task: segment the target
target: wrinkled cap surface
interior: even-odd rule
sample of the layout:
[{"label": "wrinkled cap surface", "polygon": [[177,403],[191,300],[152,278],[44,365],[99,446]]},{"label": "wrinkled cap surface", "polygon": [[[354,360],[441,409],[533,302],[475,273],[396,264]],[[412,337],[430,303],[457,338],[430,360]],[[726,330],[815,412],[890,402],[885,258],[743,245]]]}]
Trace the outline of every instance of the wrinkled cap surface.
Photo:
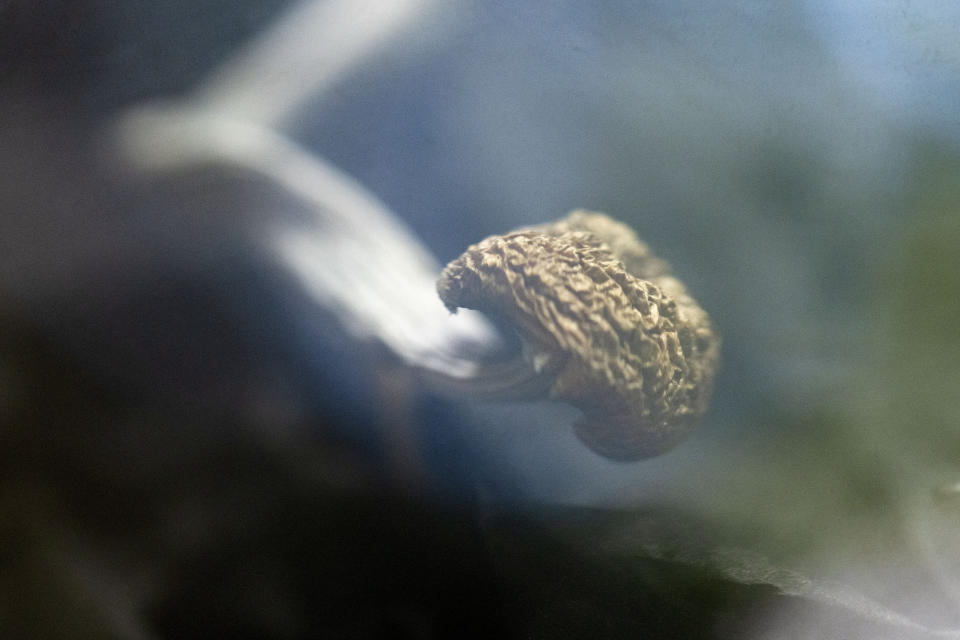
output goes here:
[{"label": "wrinkled cap surface", "polygon": [[551,372],[550,397],[575,405],[585,413],[574,427],[579,438],[597,453],[616,460],[634,460],[657,455],[673,447],[691,431],[707,409],[719,359],[720,341],[708,317],[669,270],[669,264],[655,257],[628,227],[600,213],[576,211],[558,222],[491,237],[471,247],[445,268],[438,283],[439,296],[452,311],[459,307],[476,309],[507,320],[521,336],[525,356],[534,368]]}]

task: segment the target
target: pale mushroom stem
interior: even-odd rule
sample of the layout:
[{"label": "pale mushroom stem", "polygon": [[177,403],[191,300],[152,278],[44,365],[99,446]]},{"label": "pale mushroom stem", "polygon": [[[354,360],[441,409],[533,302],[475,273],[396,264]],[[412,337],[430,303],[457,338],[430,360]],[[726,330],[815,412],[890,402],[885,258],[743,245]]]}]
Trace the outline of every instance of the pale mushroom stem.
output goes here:
[{"label": "pale mushroom stem", "polygon": [[484,364],[503,355],[503,342],[488,321],[479,314],[450,315],[437,298],[434,285],[441,267],[403,222],[363,186],[316,155],[302,148],[279,129],[285,119],[327,88],[414,18],[422,20],[429,0],[334,0],[328,3],[310,0],[297,4],[266,33],[244,47],[193,92],[180,100],[139,106],[120,117],[109,138],[124,168],[146,176],[219,167],[236,168],[263,178],[310,212],[309,220],[277,209],[255,219],[238,217],[236,222],[263,252],[263,256],[290,274],[322,312],[333,315],[355,339],[380,341],[404,363],[424,374],[439,389],[467,391],[475,378],[483,396],[501,380],[506,387],[529,376],[521,360]]}]

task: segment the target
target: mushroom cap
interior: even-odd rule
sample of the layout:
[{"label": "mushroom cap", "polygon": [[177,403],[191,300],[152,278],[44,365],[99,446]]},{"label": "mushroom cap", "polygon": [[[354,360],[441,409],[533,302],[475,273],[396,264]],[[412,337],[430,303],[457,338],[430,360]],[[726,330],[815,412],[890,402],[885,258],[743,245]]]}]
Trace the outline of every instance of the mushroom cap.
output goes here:
[{"label": "mushroom cap", "polygon": [[627,461],[654,456],[671,449],[694,428],[707,409],[719,360],[720,340],[708,317],[669,270],[669,264],[655,257],[628,227],[600,213],[576,211],[557,222],[484,239],[444,268],[437,286],[440,297],[451,310],[464,306],[504,318],[515,327],[524,345],[523,353],[534,369],[554,372],[548,395],[578,407],[585,413],[574,427],[579,438],[593,450],[611,459]]}]

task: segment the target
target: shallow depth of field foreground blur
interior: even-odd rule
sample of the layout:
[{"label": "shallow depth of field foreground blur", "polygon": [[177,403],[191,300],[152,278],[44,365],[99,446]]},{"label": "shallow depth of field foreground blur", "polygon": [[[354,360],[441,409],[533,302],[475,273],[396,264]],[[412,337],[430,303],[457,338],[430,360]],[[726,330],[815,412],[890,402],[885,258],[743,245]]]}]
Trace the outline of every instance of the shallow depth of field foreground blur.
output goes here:
[{"label": "shallow depth of field foreground blur", "polygon": [[[960,8],[943,1],[615,2],[258,1],[29,3],[0,3],[0,514],[0,632],[6,637],[447,637],[468,628],[496,637],[658,637],[781,638],[834,637],[958,637],[960,626],[960,184]],[[578,207],[602,211],[629,224],[672,267],[723,332],[723,364],[711,410],[696,434],[665,456],[629,465],[605,461],[578,442],[570,426],[577,412],[561,404],[469,402],[433,397],[399,363],[260,249],[259,220],[308,220],[304,205],[275,184],[208,159],[166,169],[135,167],[116,142],[118,125],[145,107],[222,105],[225,113],[279,132],[358,182],[383,202],[442,265],[488,235],[555,219]],[[183,161],[171,137],[142,135],[143,154]],[[707,572],[678,578],[672,563]],[[658,603],[636,608],[631,592]]]}]

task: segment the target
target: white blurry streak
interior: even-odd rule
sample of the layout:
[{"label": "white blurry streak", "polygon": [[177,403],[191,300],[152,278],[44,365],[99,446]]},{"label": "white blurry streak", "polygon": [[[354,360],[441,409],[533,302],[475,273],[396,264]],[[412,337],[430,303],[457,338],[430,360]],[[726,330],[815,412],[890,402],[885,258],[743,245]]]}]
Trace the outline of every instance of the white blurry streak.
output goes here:
[{"label": "white blurry streak", "polygon": [[408,228],[373,195],[343,173],[303,149],[277,130],[284,118],[321,93],[415,17],[422,22],[429,0],[309,0],[294,7],[271,29],[228,61],[186,100],[164,106],[148,106],[132,110],[119,120],[116,132],[123,157],[144,172],[156,173],[213,163],[229,164],[256,172],[308,205],[316,220],[304,222],[282,214],[267,214],[249,230],[270,257],[290,272],[320,308],[333,313],[347,330],[359,338],[377,338],[408,363],[455,377],[469,377],[477,366],[468,359],[501,347],[497,333],[481,315],[469,312],[451,316],[436,295],[435,282],[441,268]]},{"label": "white blurry streak", "polygon": [[422,21],[429,0],[308,0],[288,11],[278,23],[219,68],[190,99],[196,106],[209,112],[275,126],[310,99],[319,95],[358,62],[381,46],[404,25],[415,19]]},{"label": "white blurry streak", "polygon": [[480,355],[500,346],[497,334],[479,314],[462,313],[452,317],[436,295],[435,283],[440,267],[407,227],[374,196],[347,175],[310,154],[284,136],[270,129],[216,115],[153,107],[133,111],[124,118],[117,129],[123,155],[147,171],[156,172],[214,161],[242,167],[265,177],[308,205],[315,219],[305,222],[278,215],[267,216],[251,226],[250,233],[264,244],[267,253],[298,279],[306,292],[358,338],[377,338],[408,363],[456,377],[470,376],[475,365],[457,354]]},{"label": "white blurry streak", "polygon": [[455,378],[467,378],[475,374],[478,364],[458,355],[457,346],[473,342],[475,351],[489,348],[499,340],[481,316],[467,314],[450,315],[436,298],[432,285],[434,274],[419,273],[391,262],[397,256],[372,256],[351,250],[357,248],[324,234],[307,235],[298,230],[286,230],[275,235],[275,245],[282,260],[300,279],[304,287],[338,317],[342,325],[359,338],[376,337],[408,363]]}]

